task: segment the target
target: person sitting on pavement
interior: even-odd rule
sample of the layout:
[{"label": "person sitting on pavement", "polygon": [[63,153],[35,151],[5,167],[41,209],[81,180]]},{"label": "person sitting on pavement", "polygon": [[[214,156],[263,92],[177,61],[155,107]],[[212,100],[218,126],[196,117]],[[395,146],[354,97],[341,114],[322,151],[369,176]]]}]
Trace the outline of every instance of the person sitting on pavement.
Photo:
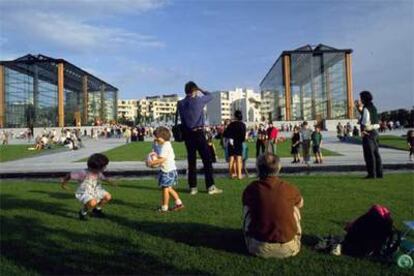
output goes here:
[{"label": "person sitting on pavement", "polygon": [[247,186],[243,193],[242,199],[243,209],[243,232],[247,248],[250,254],[265,258],[285,258],[297,255],[299,253],[301,245],[301,236],[300,213],[299,208],[303,208],[303,199],[298,189],[284,180],[280,179],[277,175],[281,168],[280,157],[271,153],[267,153],[258,157],[256,164],[258,171],[259,179]]}]

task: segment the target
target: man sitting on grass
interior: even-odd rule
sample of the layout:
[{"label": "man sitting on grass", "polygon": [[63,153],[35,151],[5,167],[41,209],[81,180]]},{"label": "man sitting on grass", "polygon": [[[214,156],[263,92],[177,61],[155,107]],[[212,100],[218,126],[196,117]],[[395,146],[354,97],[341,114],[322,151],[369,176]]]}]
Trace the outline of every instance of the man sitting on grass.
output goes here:
[{"label": "man sitting on grass", "polygon": [[281,168],[280,158],[276,155],[269,153],[258,156],[256,165],[258,172],[259,180],[255,181],[248,185],[244,191],[242,199],[243,207],[243,231],[247,248],[250,254],[266,258],[272,257],[277,258],[284,258],[297,255],[299,253],[301,244],[301,237],[300,214],[299,210],[303,205],[303,199],[298,189],[292,185],[282,180],[276,176]]}]

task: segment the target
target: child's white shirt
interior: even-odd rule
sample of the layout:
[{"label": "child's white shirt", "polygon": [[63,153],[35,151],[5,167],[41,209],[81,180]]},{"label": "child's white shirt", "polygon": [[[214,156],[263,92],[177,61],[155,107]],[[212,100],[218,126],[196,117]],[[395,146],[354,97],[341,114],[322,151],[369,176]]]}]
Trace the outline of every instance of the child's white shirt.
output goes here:
[{"label": "child's white shirt", "polygon": [[175,156],[174,151],[172,147],[171,142],[167,141],[163,144],[161,145],[161,149],[159,154],[159,158],[160,157],[167,159],[162,163],[160,167],[162,172],[169,172],[177,169],[175,162]]}]

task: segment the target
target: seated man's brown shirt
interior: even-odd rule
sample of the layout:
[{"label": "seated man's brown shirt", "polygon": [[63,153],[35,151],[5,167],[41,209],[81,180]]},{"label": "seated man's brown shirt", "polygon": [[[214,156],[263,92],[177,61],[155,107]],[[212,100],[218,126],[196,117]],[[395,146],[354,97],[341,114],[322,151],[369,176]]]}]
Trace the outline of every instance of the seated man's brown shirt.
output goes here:
[{"label": "seated man's brown shirt", "polygon": [[250,211],[251,222],[248,228],[247,235],[255,239],[263,242],[282,243],[291,241],[297,233],[297,224],[294,215],[294,206],[299,205],[302,199],[300,192],[296,187],[282,180],[275,176],[271,176],[254,182],[247,186],[243,194],[242,202],[244,206],[248,206]]}]

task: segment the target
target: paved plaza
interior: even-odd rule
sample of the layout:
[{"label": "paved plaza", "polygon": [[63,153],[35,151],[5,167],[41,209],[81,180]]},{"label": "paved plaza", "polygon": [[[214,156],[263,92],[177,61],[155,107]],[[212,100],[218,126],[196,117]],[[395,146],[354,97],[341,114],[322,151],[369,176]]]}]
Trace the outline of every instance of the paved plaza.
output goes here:
[{"label": "paved plaza", "polygon": [[[86,166],[85,162],[77,162],[97,152],[103,152],[114,148],[124,144],[124,139],[108,138],[110,139],[100,139],[96,141],[91,139],[84,139],[84,147],[75,151],[64,150],[48,154],[42,154],[38,156],[13,161],[5,162],[0,164],[0,177],[33,176],[37,176],[57,175],[74,170],[85,168]],[[330,171],[334,172],[347,171],[363,171],[365,167],[361,145],[340,142],[336,137],[334,132],[324,132],[324,137],[323,148],[339,153],[341,156],[331,156],[325,157],[324,164],[312,164],[309,168],[302,164],[291,164],[292,158],[282,158],[283,172],[287,173],[294,172],[294,173],[318,171]],[[144,161],[126,161],[124,162],[110,162],[107,171],[110,174],[121,175],[150,175],[158,173],[156,169],[150,169],[146,167]],[[408,161],[408,152],[406,151],[384,148],[380,148],[380,151],[385,169],[414,169],[414,162]],[[227,164],[223,159],[219,159],[214,165],[215,171],[221,173],[225,173],[227,169]],[[187,167],[187,160],[176,160],[177,166],[180,172],[184,173]],[[250,158],[247,162],[247,167],[249,171],[254,171],[255,167],[255,158]],[[21,143],[24,141],[18,140],[13,140],[12,143]],[[201,159],[198,163],[198,167],[202,168]],[[290,137],[290,133],[284,133],[285,137]],[[395,135],[399,135],[403,132],[394,132]]]}]

